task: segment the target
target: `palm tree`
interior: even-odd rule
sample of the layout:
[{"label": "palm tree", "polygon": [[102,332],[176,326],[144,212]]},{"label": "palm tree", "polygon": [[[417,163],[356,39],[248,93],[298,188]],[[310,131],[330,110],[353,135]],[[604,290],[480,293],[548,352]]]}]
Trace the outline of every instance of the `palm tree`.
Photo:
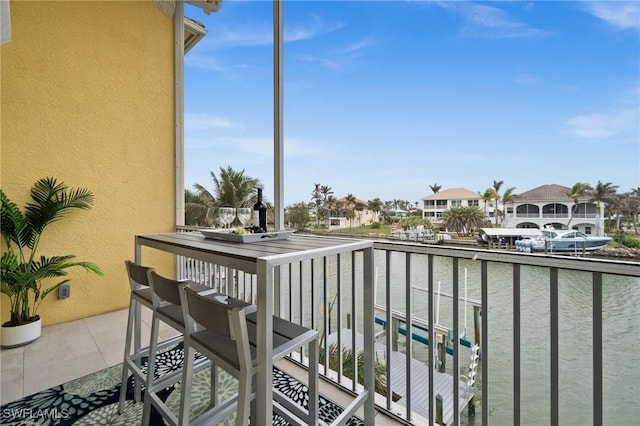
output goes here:
[{"label": "palm tree", "polygon": [[345,212],[345,216],[349,221],[349,226],[351,229],[352,225],[352,222],[355,217],[355,211],[352,209],[346,209]]},{"label": "palm tree", "polygon": [[511,187],[506,190],[505,191],[502,196],[502,203],[503,209],[498,213],[501,215],[502,219],[502,224],[504,227],[504,218],[506,214],[505,207],[511,197],[513,192],[516,188],[515,187]]},{"label": "palm tree", "polygon": [[447,230],[454,231],[459,235],[462,231],[464,227],[464,219],[462,213],[462,207],[451,207],[443,212],[442,217],[445,226]]},{"label": "palm tree", "polygon": [[319,222],[320,218],[319,215],[319,211],[322,201],[322,194],[320,189],[321,185],[318,183],[316,183],[313,192],[311,193],[312,197],[311,199],[315,206],[316,227],[319,226]]},{"label": "palm tree", "polygon": [[434,194],[439,192],[442,187],[442,186],[437,184],[437,183],[432,184],[434,185],[429,185],[430,188]]},{"label": "palm tree", "polygon": [[346,216],[348,220],[349,218],[350,228],[352,220],[355,216],[355,214],[354,210],[356,206],[357,199],[356,198],[353,194],[349,193],[345,198],[345,218]]},{"label": "palm tree", "polygon": [[488,214],[487,211],[488,203],[496,198],[497,195],[494,188],[487,188],[484,193],[480,193],[478,194],[482,197],[484,204],[484,212],[486,218]]},{"label": "palm tree", "polygon": [[603,183],[599,180],[595,187],[591,191],[591,202],[596,201],[596,235],[600,235],[599,223],[600,207],[602,202],[608,203],[612,201],[615,196],[617,192],[618,186],[612,184],[611,182]]},{"label": "palm tree", "polygon": [[494,216],[495,218],[495,222],[496,226],[498,225],[499,207],[499,202],[501,198],[500,193],[500,189],[505,181],[498,181],[494,180],[493,183],[493,188],[495,192],[495,198],[494,198],[496,203]]},{"label": "palm tree", "polygon": [[381,198],[375,198],[372,200],[368,200],[369,209],[375,213],[375,214],[379,214],[382,208],[383,202],[379,199]]},{"label": "palm tree", "polygon": [[640,213],[640,212],[637,211],[640,209],[640,187],[635,187],[637,188],[632,188],[630,192],[630,197],[635,207],[634,209],[631,209],[636,213],[632,215],[632,220],[635,233],[638,234],[637,223],[637,218]]},{"label": "palm tree", "polygon": [[207,208],[207,216],[208,220],[212,221],[215,208],[226,206],[237,207],[250,207],[255,203],[257,195],[253,194],[256,187],[261,187],[260,181],[244,174],[244,169],[241,171],[235,171],[230,165],[225,168],[220,167],[220,180],[213,171],[210,172],[214,185],[214,190],[213,194],[202,185],[197,183],[194,186],[201,201]]},{"label": "palm tree", "polygon": [[321,196],[321,205],[319,210],[316,215],[324,222],[326,220],[326,216],[328,212],[327,206],[327,202],[329,198],[333,193],[332,188],[326,185],[322,185],[319,189]]},{"label": "palm tree", "polygon": [[366,206],[365,204],[358,201],[356,201],[355,206],[355,210],[357,211],[358,215],[359,225],[362,226],[362,213],[364,209]]},{"label": "palm tree", "polygon": [[466,233],[468,234],[472,232],[472,230],[481,228],[483,226],[485,219],[485,215],[479,207],[475,206],[468,206],[462,208],[464,209],[463,216],[465,219],[465,223]]},{"label": "palm tree", "polygon": [[620,223],[624,216],[629,217],[635,233],[638,234],[637,223],[637,218],[640,213],[640,187],[632,190],[631,191],[618,196],[618,204],[617,202],[618,211],[617,228],[621,230],[621,223]]},{"label": "palm tree", "polygon": [[200,226],[207,225],[211,226],[212,224],[207,218],[207,206],[202,203],[197,193],[188,189],[185,189],[185,225]]},{"label": "palm tree", "polygon": [[574,204],[571,213],[569,221],[567,224],[567,228],[571,230],[570,225],[574,215],[577,211],[579,203],[579,199],[588,196],[593,189],[588,183],[577,182],[571,187],[570,191],[565,194],[574,200]]},{"label": "palm tree", "polygon": [[324,185],[322,186],[321,186],[319,190],[322,195],[322,199],[325,204],[327,199],[330,195],[333,195],[333,192],[331,187]]}]

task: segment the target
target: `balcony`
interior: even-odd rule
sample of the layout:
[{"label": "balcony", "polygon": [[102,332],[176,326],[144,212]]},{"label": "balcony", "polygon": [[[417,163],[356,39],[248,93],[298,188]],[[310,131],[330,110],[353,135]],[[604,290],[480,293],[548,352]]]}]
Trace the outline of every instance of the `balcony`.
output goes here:
[{"label": "balcony", "polygon": [[[630,424],[637,415],[638,369],[633,357],[640,352],[638,309],[640,305],[640,263],[556,256],[378,241],[375,246],[376,357],[385,377],[376,396],[376,424],[434,424],[441,416],[446,424],[475,424]],[[4,403],[121,362],[127,311],[119,311],[45,328],[42,339],[29,346],[2,352],[2,394]],[[322,332],[321,341],[358,351],[362,322],[358,283],[350,265],[361,261],[357,256],[345,260],[329,256],[281,270],[278,306],[282,317],[312,326]],[[349,364],[345,355],[332,364],[331,345],[324,344],[321,366],[323,396],[346,406],[360,390],[358,366]],[[183,258],[179,263],[179,273],[249,300],[255,295],[253,277],[242,272]],[[303,375],[306,359],[303,352],[279,366],[293,377]],[[477,363],[477,381],[467,381],[475,343],[481,347]],[[64,359],[53,372],[49,367],[52,359]]]},{"label": "balcony", "polygon": [[[638,315],[640,296],[640,263],[472,249],[448,248],[419,244],[375,241],[376,357],[385,377],[376,397],[377,410],[398,421],[413,424],[433,424],[441,418],[447,424],[467,424],[471,415],[478,424],[501,424],[535,420],[543,424],[602,424],[604,419],[619,424],[627,423],[637,415],[637,405],[625,389],[637,389],[637,367],[631,359],[620,352],[634,354],[640,351]],[[288,319],[320,330],[323,344],[320,370],[325,380],[344,392],[358,395],[359,367],[347,363],[343,354],[333,363],[330,355],[359,351],[363,325],[357,274],[352,273],[351,265],[360,262],[359,258],[322,257],[313,261],[301,263],[282,270],[275,310]],[[255,291],[254,277],[240,272],[182,258],[180,272],[185,278],[198,279],[233,295],[251,300]],[[476,343],[480,346],[476,380],[468,381],[473,360],[472,349]],[[303,353],[293,361],[304,367],[306,360]],[[617,348],[622,342],[626,346],[623,352]],[[353,370],[355,378],[346,373]]]}]

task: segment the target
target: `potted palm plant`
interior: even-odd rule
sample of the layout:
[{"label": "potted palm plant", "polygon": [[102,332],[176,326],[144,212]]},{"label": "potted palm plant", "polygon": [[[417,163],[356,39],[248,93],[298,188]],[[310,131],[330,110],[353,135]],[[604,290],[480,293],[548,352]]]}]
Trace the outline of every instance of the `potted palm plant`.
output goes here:
[{"label": "potted palm plant", "polygon": [[2,347],[13,347],[25,345],[37,339],[41,331],[41,322],[37,310],[42,301],[50,294],[69,281],[66,277],[68,268],[79,267],[99,275],[103,274],[98,266],[90,262],[74,261],[75,255],[46,256],[38,254],[38,247],[44,232],[48,225],[59,220],[72,210],[78,209],[87,210],[92,206],[94,198],[92,191],[82,188],[72,189],[53,178],[49,177],[38,180],[31,188],[31,202],[27,202],[23,211],[0,190],[1,208],[1,233],[4,243],[3,252],[0,258],[0,292],[8,296],[10,303],[10,320],[2,324]]}]

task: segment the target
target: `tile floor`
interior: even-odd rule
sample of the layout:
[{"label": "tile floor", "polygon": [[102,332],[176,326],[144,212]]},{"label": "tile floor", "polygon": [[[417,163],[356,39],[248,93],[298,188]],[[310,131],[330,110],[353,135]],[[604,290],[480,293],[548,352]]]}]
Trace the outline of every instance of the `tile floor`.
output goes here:
[{"label": "tile floor", "polygon": [[[0,405],[1,405],[122,362],[127,319],[126,309],[65,323],[44,327],[40,338],[32,344],[19,348],[0,350]],[[320,380],[320,392],[335,402],[344,406],[348,404],[352,396],[338,390],[335,386]],[[286,361],[282,361],[277,365],[299,380],[306,381],[306,371]],[[143,309],[142,322],[143,342],[149,338],[151,314],[149,310]],[[401,424],[381,413],[377,413],[375,424],[384,426]],[[176,333],[173,329],[165,325],[161,325],[160,338],[168,338]],[[362,416],[362,408],[355,414]]]}]

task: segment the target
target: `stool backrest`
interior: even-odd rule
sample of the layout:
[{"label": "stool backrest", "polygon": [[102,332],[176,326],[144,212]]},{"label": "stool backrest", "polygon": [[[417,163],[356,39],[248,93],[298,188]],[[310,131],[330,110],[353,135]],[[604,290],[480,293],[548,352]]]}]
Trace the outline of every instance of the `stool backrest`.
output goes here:
[{"label": "stool backrest", "polygon": [[125,260],[126,267],[131,288],[133,290],[139,289],[141,287],[149,287],[149,280],[148,275],[149,271],[154,271],[154,268],[143,266],[133,262],[129,260]]},{"label": "stool backrest", "polygon": [[233,306],[228,304],[204,297],[199,295],[187,285],[182,287],[184,288],[187,304],[187,311],[190,317],[196,322],[211,331],[222,336],[232,339],[233,337],[231,316],[233,313]]},{"label": "stool backrest", "polygon": [[149,282],[153,292],[154,306],[157,306],[161,303],[171,303],[179,306],[181,302],[179,290],[180,281],[164,277],[158,274],[154,271],[149,271]]},{"label": "stool backrest", "polygon": [[252,365],[245,309],[249,308],[238,306],[232,298],[218,297],[213,298],[200,295],[189,287],[189,282],[184,282],[180,287],[180,293],[182,297],[182,305],[185,321],[186,334],[193,333],[201,326],[213,333],[226,339],[230,344],[235,345],[240,366],[250,369]]}]

